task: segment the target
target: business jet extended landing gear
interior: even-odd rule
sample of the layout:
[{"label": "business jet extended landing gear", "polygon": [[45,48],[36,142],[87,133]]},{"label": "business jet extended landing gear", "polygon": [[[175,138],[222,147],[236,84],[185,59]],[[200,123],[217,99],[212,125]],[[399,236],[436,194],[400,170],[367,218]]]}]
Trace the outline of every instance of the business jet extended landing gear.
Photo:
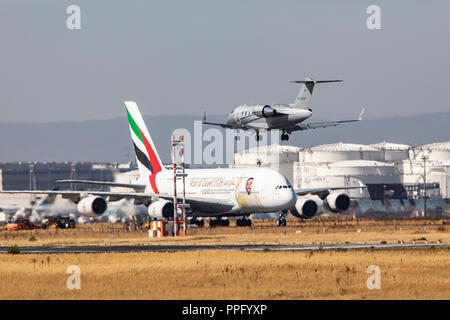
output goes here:
[{"label": "business jet extended landing gear", "polygon": [[282,141],[286,141],[289,140],[289,135],[284,129],[281,135],[281,139]]},{"label": "business jet extended landing gear", "polygon": [[209,221],[209,226],[210,228],[218,226],[222,226],[227,227],[229,226],[229,221],[228,219],[216,218],[211,218]]},{"label": "business jet extended landing gear", "polygon": [[284,210],[279,213],[280,215],[278,219],[277,220],[277,226],[282,227],[286,226],[286,218],[288,213],[287,210]]},{"label": "business jet extended landing gear", "polygon": [[255,135],[255,140],[257,141],[261,141],[262,139],[262,135],[258,133],[260,132],[258,130]]},{"label": "business jet extended landing gear", "polygon": [[252,224],[252,220],[250,219],[248,219],[244,217],[245,218],[240,219],[236,219],[236,226],[240,227],[243,226],[249,226],[249,228]]}]

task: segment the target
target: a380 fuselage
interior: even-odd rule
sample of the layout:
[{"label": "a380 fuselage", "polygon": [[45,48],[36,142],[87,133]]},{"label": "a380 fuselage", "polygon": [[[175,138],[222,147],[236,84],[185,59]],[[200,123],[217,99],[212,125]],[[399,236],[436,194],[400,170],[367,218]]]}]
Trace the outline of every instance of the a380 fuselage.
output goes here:
[{"label": "a380 fuselage", "polygon": [[[296,196],[294,191],[288,180],[282,175],[274,170],[266,168],[226,168],[222,169],[186,169],[187,176],[185,182],[185,195],[191,199],[197,197],[210,198],[212,202],[223,199],[228,200],[233,203],[233,207],[225,209],[221,205],[207,207],[202,205],[201,212],[211,214],[221,214],[236,215],[269,212],[274,212],[291,209],[295,204],[296,200]],[[157,174],[155,179],[157,188],[159,193],[172,194],[174,189],[173,174],[173,170],[166,170]],[[177,195],[181,197],[182,191],[182,184],[180,179],[177,184]],[[149,185],[147,191],[154,192]],[[196,210],[194,204],[193,209]]]}]

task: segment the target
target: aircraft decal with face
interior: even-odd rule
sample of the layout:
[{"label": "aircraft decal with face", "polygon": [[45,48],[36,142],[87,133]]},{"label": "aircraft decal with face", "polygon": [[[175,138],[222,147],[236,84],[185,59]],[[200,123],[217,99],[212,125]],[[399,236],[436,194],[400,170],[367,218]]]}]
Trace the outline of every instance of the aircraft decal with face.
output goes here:
[{"label": "aircraft decal with face", "polygon": [[252,177],[248,179],[247,178],[246,185],[246,190],[248,195],[252,194],[251,193],[252,184],[254,180],[254,178]]},{"label": "aircraft decal with face", "polygon": [[235,198],[240,208],[249,206],[245,198],[245,196],[241,195],[239,191],[239,187],[243,179],[243,177],[245,173],[242,173],[237,182],[235,186]]},{"label": "aircraft decal with face", "polygon": [[240,208],[262,207],[261,201],[259,200],[258,193],[254,188],[254,177],[246,178],[244,172],[239,178],[235,186],[235,197],[238,204]]}]

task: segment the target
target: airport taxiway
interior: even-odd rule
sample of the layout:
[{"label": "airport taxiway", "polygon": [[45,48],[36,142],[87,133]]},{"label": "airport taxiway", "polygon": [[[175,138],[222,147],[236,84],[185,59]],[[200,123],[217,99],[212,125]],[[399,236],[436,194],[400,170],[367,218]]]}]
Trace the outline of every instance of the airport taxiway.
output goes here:
[{"label": "airport taxiway", "polygon": [[[291,245],[197,245],[138,245],[110,246],[24,246],[18,247],[21,254],[52,254],[75,253],[119,253],[142,252],[171,252],[184,251],[207,250],[232,250],[255,251],[306,251],[329,250],[362,250],[366,249],[375,250],[415,249],[438,248],[450,248],[450,243],[441,243],[437,244],[429,243],[421,243],[417,244],[319,244],[309,245],[305,244]],[[0,253],[6,253],[9,247],[1,246]]]}]

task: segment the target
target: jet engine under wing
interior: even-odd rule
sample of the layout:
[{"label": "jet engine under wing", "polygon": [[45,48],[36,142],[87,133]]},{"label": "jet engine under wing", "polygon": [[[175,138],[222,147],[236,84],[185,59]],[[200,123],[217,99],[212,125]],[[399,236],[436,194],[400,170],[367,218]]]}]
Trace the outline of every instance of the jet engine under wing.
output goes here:
[{"label": "jet engine under wing", "polygon": [[295,190],[295,193],[300,196],[303,196],[309,194],[314,195],[318,195],[319,197],[326,196],[331,192],[329,191],[340,190],[345,190],[352,189],[365,188],[368,186],[362,185],[358,186],[354,186],[334,187],[312,188],[302,189],[299,190]]},{"label": "jet engine under wing", "polygon": [[309,123],[305,124],[297,125],[293,127],[286,129],[287,132],[300,131],[310,129],[323,128],[332,126],[336,126],[340,124],[353,122],[357,122],[362,120],[362,118],[364,111],[364,107],[361,112],[359,117],[357,119],[347,120],[334,121],[324,122]]}]

